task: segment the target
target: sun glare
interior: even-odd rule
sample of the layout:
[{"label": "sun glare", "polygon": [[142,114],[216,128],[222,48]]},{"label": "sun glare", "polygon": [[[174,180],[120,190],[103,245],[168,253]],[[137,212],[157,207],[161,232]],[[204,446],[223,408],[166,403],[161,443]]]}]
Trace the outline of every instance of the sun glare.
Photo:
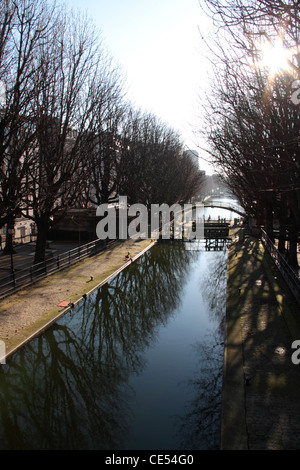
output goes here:
[{"label": "sun glare", "polygon": [[290,51],[284,47],[281,41],[278,41],[274,43],[269,43],[265,44],[262,48],[262,57],[260,62],[260,66],[268,69],[271,76],[282,70],[285,70],[289,68],[289,63],[288,61],[291,56]]}]

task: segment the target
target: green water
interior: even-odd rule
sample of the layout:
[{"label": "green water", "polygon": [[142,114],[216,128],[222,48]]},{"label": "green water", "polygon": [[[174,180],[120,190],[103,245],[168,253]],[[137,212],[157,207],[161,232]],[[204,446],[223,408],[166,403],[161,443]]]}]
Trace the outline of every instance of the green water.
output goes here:
[{"label": "green water", "polygon": [[179,242],[157,245],[110,282],[95,292],[41,336],[35,339],[7,361],[0,369],[0,449],[11,449],[215,449],[219,447],[223,350],[227,251],[205,251],[202,245],[195,251],[196,245]]}]

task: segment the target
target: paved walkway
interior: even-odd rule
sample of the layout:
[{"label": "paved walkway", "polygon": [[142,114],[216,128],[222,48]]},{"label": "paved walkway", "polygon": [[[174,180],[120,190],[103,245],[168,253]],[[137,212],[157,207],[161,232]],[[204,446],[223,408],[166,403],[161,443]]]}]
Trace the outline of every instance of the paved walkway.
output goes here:
[{"label": "paved walkway", "polygon": [[[0,301],[0,340],[4,341],[7,354],[11,354],[14,350],[54,321],[67,310],[61,304],[70,302],[74,305],[116,272],[126,267],[131,261],[126,261],[125,257],[129,251],[133,261],[139,256],[152,244],[151,240],[127,240],[123,242],[117,242],[95,256],[87,258],[61,271],[55,273],[5,298]],[[26,258],[29,247],[24,246],[17,249],[18,253],[20,265],[27,263]],[[58,245],[52,244],[59,250]],[[66,248],[66,244],[60,248]],[[71,249],[68,245],[67,250]]]},{"label": "paved walkway", "polygon": [[[10,275],[12,267],[16,272],[29,267],[33,265],[35,250],[35,242],[31,242],[33,243],[21,244],[14,246],[14,252],[12,256],[9,254],[4,254],[3,250],[0,253],[0,281],[6,278]],[[53,242],[55,241],[49,243],[48,253],[51,251],[55,257],[56,256],[78,247],[78,243],[74,242]]]},{"label": "paved walkway", "polygon": [[292,355],[296,350],[291,347],[293,340],[300,339],[300,311],[275,268],[273,263],[265,252],[259,240],[248,236],[244,243],[233,243],[229,251],[225,361],[223,400],[222,443],[222,449],[265,450],[287,450],[300,449],[300,365],[293,364]]}]

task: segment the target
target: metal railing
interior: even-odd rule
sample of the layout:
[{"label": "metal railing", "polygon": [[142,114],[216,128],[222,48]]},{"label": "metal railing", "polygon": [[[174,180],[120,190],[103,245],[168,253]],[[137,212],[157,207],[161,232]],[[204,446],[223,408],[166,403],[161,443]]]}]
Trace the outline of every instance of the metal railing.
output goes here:
[{"label": "metal railing", "polygon": [[102,240],[98,239],[91,242],[50,258],[42,262],[23,269],[21,270],[12,272],[9,276],[0,280],[0,299],[10,294],[19,289],[29,285],[53,273],[63,269],[87,257],[93,256],[106,249],[106,247],[115,241],[110,241],[106,242]]},{"label": "metal railing", "polygon": [[261,228],[261,238],[264,245],[267,249],[272,258],[280,272],[282,276],[288,285],[298,303],[300,304],[300,280],[298,274],[293,270],[284,257],[278,250],[274,244],[265,231]]}]

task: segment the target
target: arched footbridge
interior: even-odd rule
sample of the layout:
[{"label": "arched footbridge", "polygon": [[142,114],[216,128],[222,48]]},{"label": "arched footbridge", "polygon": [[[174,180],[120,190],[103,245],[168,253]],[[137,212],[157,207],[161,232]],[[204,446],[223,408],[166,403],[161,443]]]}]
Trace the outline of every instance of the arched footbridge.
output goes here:
[{"label": "arched footbridge", "polygon": [[223,209],[236,213],[241,216],[245,218],[246,214],[240,207],[235,205],[236,204],[224,203],[211,201],[203,201],[202,205],[205,207],[215,208],[219,208]]}]

